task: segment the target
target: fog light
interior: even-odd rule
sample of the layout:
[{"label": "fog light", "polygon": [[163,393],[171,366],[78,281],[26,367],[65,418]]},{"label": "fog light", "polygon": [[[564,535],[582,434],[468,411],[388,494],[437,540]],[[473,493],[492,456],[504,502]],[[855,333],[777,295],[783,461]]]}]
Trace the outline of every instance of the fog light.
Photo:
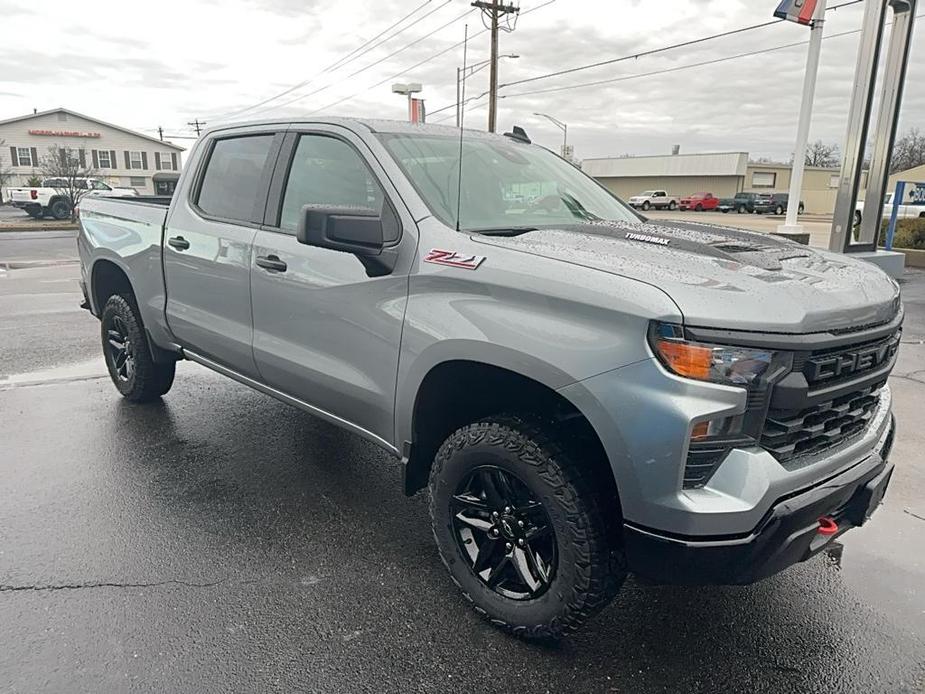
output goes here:
[{"label": "fog light", "polygon": [[742,414],[730,417],[726,417],[703,421],[695,424],[692,429],[691,438],[692,441],[702,441],[706,439],[722,437],[725,438],[740,433],[743,419]]}]

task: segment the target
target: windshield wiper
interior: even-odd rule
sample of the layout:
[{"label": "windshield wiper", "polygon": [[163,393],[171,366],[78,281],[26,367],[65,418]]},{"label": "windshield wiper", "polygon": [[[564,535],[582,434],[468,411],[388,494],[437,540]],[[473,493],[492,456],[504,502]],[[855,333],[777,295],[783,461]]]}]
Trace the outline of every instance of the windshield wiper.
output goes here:
[{"label": "windshield wiper", "polygon": [[478,229],[469,230],[470,232],[488,236],[495,236],[512,237],[538,230],[538,227],[526,226],[509,226],[505,227]]}]

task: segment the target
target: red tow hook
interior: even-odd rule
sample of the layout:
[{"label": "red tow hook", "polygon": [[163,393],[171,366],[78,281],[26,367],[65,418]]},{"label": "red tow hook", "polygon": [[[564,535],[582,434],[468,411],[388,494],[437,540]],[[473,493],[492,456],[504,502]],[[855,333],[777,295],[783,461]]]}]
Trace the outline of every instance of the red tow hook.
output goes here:
[{"label": "red tow hook", "polygon": [[833,535],[837,533],[839,529],[837,522],[831,516],[823,516],[818,519],[819,526],[817,532],[821,535]]}]

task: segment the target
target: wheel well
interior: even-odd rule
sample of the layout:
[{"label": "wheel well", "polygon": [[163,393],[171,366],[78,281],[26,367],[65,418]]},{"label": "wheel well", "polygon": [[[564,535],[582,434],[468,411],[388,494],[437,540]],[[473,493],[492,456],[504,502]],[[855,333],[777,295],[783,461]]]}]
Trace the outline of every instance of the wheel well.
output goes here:
[{"label": "wheel well", "polygon": [[547,386],[513,371],[477,362],[459,360],[439,364],[428,373],[420,386],[415,402],[412,423],[413,441],[406,452],[405,491],[410,495],[427,486],[431,467],[437,451],[447,437],[460,427],[496,414],[514,412],[534,415],[550,422],[563,442],[582,463],[595,466],[600,474],[600,489],[619,509],[619,499],[615,481],[603,444],[588,420],[571,402]]},{"label": "wheel well", "polygon": [[120,267],[111,261],[101,260],[94,264],[91,279],[91,289],[96,309],[100,315],[108,298],[116,294],[122,295],[131,301],[135,301],[135,295],[128,277]]}]

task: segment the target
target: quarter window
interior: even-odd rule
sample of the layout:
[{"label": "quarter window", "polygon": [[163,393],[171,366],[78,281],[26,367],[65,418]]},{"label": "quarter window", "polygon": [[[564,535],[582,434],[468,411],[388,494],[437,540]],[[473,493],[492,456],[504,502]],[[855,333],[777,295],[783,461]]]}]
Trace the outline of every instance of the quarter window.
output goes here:
[{"label": "quarter window", "polygon": [[257,209],[261,178],[265,169],[274,135],[256,135],[222,139],[215,142],[203,176],[197,201],[198,207],[206,214],[220,218],[239,221],[259,222],[263,211]]},{"label": "quarter window", "polygon": [[36,166],[37,162],[32,162],[31,152],[29,148],[17,148],[17,157],[19,166]]},{"label": "quarter window", "polygon": [[104,169],[109,169],[114,168],[111,160],[110,151],[106,150],[98,150],[98,156],[99,168]]},{"label": "quarter window", "polygon": [[298,143],[283,198],[280,225],[282,229],[293,230],[297,228],[303,205],[340,206],[369,209],[381,214],[384,196],[381,188],[358,153],[344,141],[331,137],[319,135],[302,135]]}]

